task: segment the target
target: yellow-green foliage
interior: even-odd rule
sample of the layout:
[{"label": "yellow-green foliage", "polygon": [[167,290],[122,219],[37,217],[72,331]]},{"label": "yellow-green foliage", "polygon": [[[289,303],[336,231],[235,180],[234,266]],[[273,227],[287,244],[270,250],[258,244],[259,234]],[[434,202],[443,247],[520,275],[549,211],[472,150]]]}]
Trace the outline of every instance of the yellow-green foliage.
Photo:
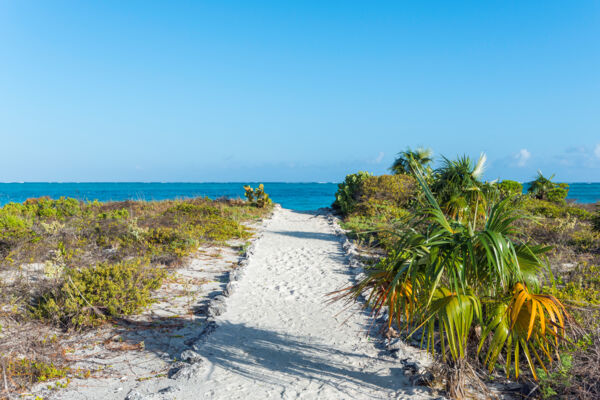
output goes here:
[{"label": "yellow-green foliage", "polygon": [[332,207],[339,211],[343,215],[345,216],[353,212],[356,204],[359,190],[362,182],[372,175],[368,172],[360,171],[355,174],[350,174],[346,176],[344,181],[338,185],[338,189],[335,195],[335,200]]},{"label": "yellow-green foliage", "polygon": [[535,216],[542,216],[552,218],[566,217],[570,215],[585,220],[590,220],[593,215],[588,211],[574,205],[570,205],[565,203],[559,204],[548,201],[532,198],[525,198],[522,203],[522,206],[524,210]]},{"label": "yellow-green foliage", "polygon": [[[390,232],[410,219],[411,214],[407,209],[416,197],[416,182],[411,176],[399,174],[397,175],[383,175],[379,176],[361,175],[352,176],[350,180],[353,184],[352,189],[352,206],[348,207],[350,203],[346,200],[346,210],[351,210],[344,220],[344,227],[350,230],[365,243],[381,245],[385,248],[392,247],[398,236]],[[352,186],[347,184],[344,188],[348,189]],[[345,192],[338,190],[338,196]]]},{"label": "yellow-green foliage", "polygon": [[70,327],[92,326],[109,317],[134,314],[151,303],[151,291],[160,287],[165,274],[163,269],[152,267],[138,259],[111,264],[101,263],[94,267],[79,270],[71,269],[65,274],[64,283],[41,297],[32,309],[34,315]]},{"label": "yellow-green foliage", "polygon": [[509,196],[521,194],[523,193],[523,185],[520,183],[515,181],[509,180],[504,180],[499,183],[498,184],[498,188],[503,195],[505,196]]},{"label": "yellow-green foliage", "polygon": [[600,233],[596,233],[586,229],[582,230],[576,231],[572,234],[568,244],[574,247],[577,251],[582,252],[594,252],[600,249]]},{"label": "yellow-green foliage", "polygon": [[234,238],[246,239],[250,234],[241,222],[257,218],[268,212],[267,208],[260,209],[239,201],[227,200],[214,201],[204,198],[155,202],[132,201],[103,203],[86,203],[71,199],[52,200],[43,198],[29,200],[22,204],[10,203],[0,209],[0,266],[16,266],[20,263],[55,261],[58,253],[62,258],[61,263],[71,267],[84,267],[89,265],[91,260],[97,262],[108,260],[116,261],[128,257],[151,257],[152,261],[169,265],[180,260],[194,251],[201,242],[224,242]]},{"label": "yellow-green foliage", "polygon": [[562,300],[573,303],[580,306],[585,305],[600,305],[600,266],[584,262],[561,277],[559,277],[559,282],[555,287],[547,288],[548,292],[553,294]]},{"label": "yellow-green foliage", "polygon": [[11,382],[14,378],[20,381],[24,381],[30,383],[43,382],[54,379],[64,378],[71,370],[67,367],[59,367],[47,362],[25,358],[17,359],[6,360],[4,375],[11,378]]},{"label": "yellow-green foliage", "polygon": [[407,207],[411,200],[415,199],[416,193],[416,184],[415,179],[408,175],[399,174],[397,175],[391,175],[369,176],[362,180],[356,194],[357,202],[356,207],[356,212],[362,215],[373,216],[389,213],[392,218],[398,213],[403,213],[395,210]]},{"label": "yellow-green foliage", "polygon": [[267,207],[272,204],[272,202],[268,194],[265,192],[263,184],[259,184],[258,188],[254,189],[249,186],[244,186],[245,192],[245,196],[249,203],[259,208],[263,208]]}]

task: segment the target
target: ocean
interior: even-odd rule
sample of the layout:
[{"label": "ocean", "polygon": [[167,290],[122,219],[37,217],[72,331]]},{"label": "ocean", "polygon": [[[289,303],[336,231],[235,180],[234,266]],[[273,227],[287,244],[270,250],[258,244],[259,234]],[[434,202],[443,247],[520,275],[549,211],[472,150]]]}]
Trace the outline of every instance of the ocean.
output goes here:
[{"label": "ocean", "polygon": [[[48,196],[52,198],[71,197],[81,200],[118,201],[130,199],[135,200],[159,200],[205,196],[214,199],[224,196],[232,198],[244,198],[244,191],[243,186],[247,184],[256,187],[260,184],[252,181],[243,183],[0,183],[0,206],[12,202],[22,202],[29,198]],[[285,208],[300,210],[311,210],[330,206],[334,200],[334,195],[337,189],[337,183],[284,183],[276,182],[272,183],[264,182],[265,190],[275,202],[280,204]]]},{"label": "ocean", "polygon": [[[255,181],[246,183],[0,183],[0,206],[12,202],[22,202],[29,198],[48,196],[52,198],[58,198],[62,196],[76,198],[81,200],[118,201],[130,199],[137,200],[158,200],[204,196],[215,199],[224,196],[235,198],[244,198],[244,192],[243,185],[248,184],[254,187],[259,186]],[[294,183],[268,182],[264,184],[266,191],[274,201],[283,207],[298,210],[310,210],[330,206],[334,200],[334,195],[337,189],[337,183]],[[568,198],[581,203],[594,203],[600,200],[600,183],[571,183]]]}]

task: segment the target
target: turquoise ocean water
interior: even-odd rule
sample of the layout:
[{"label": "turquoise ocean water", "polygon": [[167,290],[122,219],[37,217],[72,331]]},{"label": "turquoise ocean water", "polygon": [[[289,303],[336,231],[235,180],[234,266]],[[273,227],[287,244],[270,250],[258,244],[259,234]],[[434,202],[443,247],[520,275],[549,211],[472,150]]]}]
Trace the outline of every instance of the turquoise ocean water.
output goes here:
[{"label": "turquoise ocean water", "polygon": [[[259,183],[246,183],[0,183],[0,206],[10,202],[22,202],[29,198],[45,196],[56,198],[63,196],[76,198],[82,200],[117,201],[129,199],[138,200],[158,200],[204,196],[214,199],[223,196],[234,198],[243,198],[243,184],[249,184],[255,187]],[[334,199],[334,194],[337,189],[337,183],[265,183],[265,189],[274,201],[281,204],[285,208],[300,210],[309,210],[330,206]],[[600,183],[570,183],[569,198],[581,203],[592,203],[600,201]]]}]

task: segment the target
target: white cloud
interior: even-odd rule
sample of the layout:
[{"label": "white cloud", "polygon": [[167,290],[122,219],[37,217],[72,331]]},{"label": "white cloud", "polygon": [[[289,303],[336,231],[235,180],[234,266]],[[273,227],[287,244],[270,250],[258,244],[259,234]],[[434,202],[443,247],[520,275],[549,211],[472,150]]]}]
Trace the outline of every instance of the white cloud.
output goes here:
[{"label": "white cloud", "polygon": [[594,150],[594,155],[598,158],[600,159],[600,144],[597,144]]},{"label": "white cloud", "polygon": [[517,166],[522,167],[524,167],[529,159],[531,158],[531,153],[526,149],[521,149],[518,153],[514,155],[514,158],[517,162]]}]

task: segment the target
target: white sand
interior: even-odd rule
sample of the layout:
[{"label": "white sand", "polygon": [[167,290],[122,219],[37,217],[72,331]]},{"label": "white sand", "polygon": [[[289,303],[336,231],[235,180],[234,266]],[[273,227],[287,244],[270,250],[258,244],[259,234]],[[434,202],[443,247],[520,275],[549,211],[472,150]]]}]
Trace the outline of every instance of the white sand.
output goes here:
[{"label": "white sand", "polygon": [[[226,301],[226,311],[216,318],[217,328],[213,333],[195,343],[193,347],[200,356],[198,362],[187,366],[177,379],[157,378],[139,382],[131,379],[124,382],[108,381],[103,384],[78,385],[57,393],[60,398],[79,399],[245,399],[376,399],[401,398],[420,399],[431,398],[426,388],[412,386],[403,373],[400,362],[375,345],[377,341],[366,336],[372,321],[357,305],[348,310],[342,303],[327,304],[327,293],[351,284],[353,273],[332,226],[325,217],[279,209],[268,222],[241,277],[235,284],[235,291]],[[409,357],[409,351],[398,358]]]}]

